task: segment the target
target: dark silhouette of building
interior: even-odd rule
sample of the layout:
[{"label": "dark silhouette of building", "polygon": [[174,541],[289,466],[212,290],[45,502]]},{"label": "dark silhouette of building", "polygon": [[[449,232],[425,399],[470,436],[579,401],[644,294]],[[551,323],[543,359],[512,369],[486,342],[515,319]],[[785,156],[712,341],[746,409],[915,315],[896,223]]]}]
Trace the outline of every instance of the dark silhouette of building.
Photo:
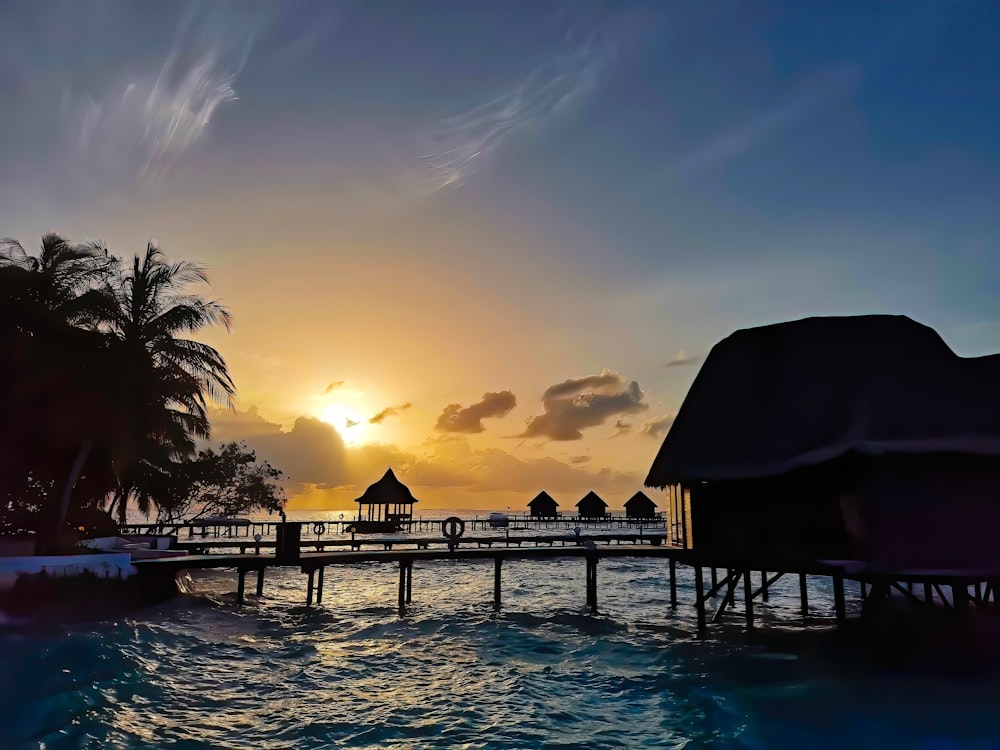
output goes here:
[{"label": "dark silhouette of building", "polygon": [[546,491],[541,491],[535,498],[528,503],[531,517],[554,518],[558,515],[558,504]]},{"label": "dark silhouette of building", "polygon": [[358,519],[353,525],[355,531],[362,533],[372,533],[397,531],[401,525],[412,520],[412,509],[417,500],[406,486],[398,480],[390,467],[382,478],[368,487],[356,501],[359,505]]},{"label": "dark silhouette of building", "polygon": [[656,503],[651,499],[642,491],[637,491],[624,505],[627,518],[642,519],[648,519],[655,518],[656,512]]},{"label": "dark silhouette of building", "polygon": [[593,491],[589,491],[576,505],[579,517],[584,518],[602,518],[606,516],[607,504],[604,500]]},{"label": "dark silhouette of building", "polygon": [[769,557],[785,561],[860,558],[890,570],[926,567],[1000,570],[1000,545],[995,541],[1000,524],[1000,354],[965,359],[954,354],[934,330],[903,316],[869,316],[814,318],[738,331],[714,346],[691,387],[650,469],[646,485],[689,490],[691,545],[700,552],[724,554],[728,560]]}]

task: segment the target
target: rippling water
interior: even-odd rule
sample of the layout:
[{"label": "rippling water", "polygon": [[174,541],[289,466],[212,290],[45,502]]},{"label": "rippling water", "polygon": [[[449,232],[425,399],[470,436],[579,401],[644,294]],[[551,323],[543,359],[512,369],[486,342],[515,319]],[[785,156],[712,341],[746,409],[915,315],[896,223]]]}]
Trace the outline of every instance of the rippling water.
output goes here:
[{"label": "rippling water", "polygon": [[524,561],[504,564],[503,612],[492,612],[492,564],[468,562],[430,562],[414,565],[413,608],[402,620],[395,609],[396,566],[368,564],[328,569],[323,605],[305,607],[305,576],[293,569],[268,571],[264,597],[239,608],[234,605],[235,572],[214,570],[196,575],[197,592],[121,621],[0,631],[0,748],[430,748],[550,748],[851,747],[1000,748],[1000,677],[990,674],[962,678],[878,669],[867,658],[838,649],[820,619],[832,616],[832,601],[822,579],[811,579],[811,606],[817,619],[805,633],[799,627],[797,581],[779,582],[769,604],[757,606],[765,625],[750,636],[743,631],[738,610],[701,639],[696,636],[690,579],[681,578],[681,607],[669,608],[665,561],[606,560],[599,567],[600,616],[586,613],[583,560]]}]

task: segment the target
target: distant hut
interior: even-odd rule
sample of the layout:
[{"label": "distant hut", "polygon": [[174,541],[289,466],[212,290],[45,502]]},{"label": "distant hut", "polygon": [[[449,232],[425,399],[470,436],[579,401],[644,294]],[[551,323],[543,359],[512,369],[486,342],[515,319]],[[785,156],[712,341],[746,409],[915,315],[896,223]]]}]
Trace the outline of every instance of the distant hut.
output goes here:
[{"label": "distant hut", "polygon": [[607,503],[593,491],[589,491],[576,505],[580,518],[602,518],[606,517]]},{"label": "distant hut", "polygon": [[955,355],[934,330],[903,316],[869,316],[814,318],[738,331],[714,346],[689,391],[651,467],[645,484],[689,493],[691,547],[730,560],[808,561],[818,559],[863,559],[890,571],[908,568],[1000,569],[1000,400],[996,392],[1000,377],[1000,354],[966,359]]},{"label": "distant hut", "polygon": [[528,503],[531,517],[552,518],[558,517],[558,503],[546,491],[541,491],[535,498]]},{"label": "distant hut", "polygon": [[353,525],[355,531],[362,533],[396,532],[401,525],[411,521],[413,504],[417,502],[407,486],[400,482],[390,467],[381,479],[369,486],[360,498],[355,499],[359,506],[358,519]]},{"label": "distant hut", "polygon": [[624,505],[626,512],[626,517],[632,519],[650,519],[655,518],[656,512],[656,503],[651,499],[642,491],[637,491]]}]

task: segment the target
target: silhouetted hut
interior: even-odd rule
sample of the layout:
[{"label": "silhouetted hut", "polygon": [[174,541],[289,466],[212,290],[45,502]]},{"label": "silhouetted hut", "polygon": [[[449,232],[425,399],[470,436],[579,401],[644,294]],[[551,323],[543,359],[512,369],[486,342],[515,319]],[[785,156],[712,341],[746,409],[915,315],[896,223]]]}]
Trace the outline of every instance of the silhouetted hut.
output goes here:
[{"label": "silhouetted hut", "polygon": [[358,519],[353,525],[355,531],[361,533],[396,532],[402,524],[411,521],[413,504],[418,501],[404,484],[400,482],[390,467],[381,479],[369,486],[360,498],[355,499],[359,506]]},{"label": "silhouetted hut", "polygon": [[576,505],[579,517],[584,518],[604,518],[606,515],[607,503],[593,491],[589,491]]},{"label": "silhouetted hut", "polygon": [[714,346],[690,389],[650,469],[646,485],[690,490],[691,545],[698,551],[728,558],[788,560],[862,558],[890,569],[916,567],[1000,569],[1000,396],[1000,354],[967,359],[956,356],[934,330],[903,316],[871,316],[814,318],[738,331]]},{"label": "silhouetted hut", "polygon": [[541,491],[535,498],[528,503],[531,517],[554,518],[558,515],[558,504],[546,491]]},{"label": "silhouetted hut", "polygon": [[655,518],[656,512],[656,503],[651,499],[642,491],[637,491],[624,505],[627,518],[640,519],[650,519]]}]

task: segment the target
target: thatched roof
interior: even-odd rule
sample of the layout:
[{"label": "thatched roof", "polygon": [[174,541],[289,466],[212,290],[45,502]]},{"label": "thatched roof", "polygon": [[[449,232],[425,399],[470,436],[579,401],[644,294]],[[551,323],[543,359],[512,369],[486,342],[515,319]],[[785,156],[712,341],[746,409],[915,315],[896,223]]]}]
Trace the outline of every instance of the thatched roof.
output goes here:
[{"label": "thatched roof", "polygon": [[558,504],[546,491],[542,491],[537,495],[527,504],[531,507],[537,504],[550,504],[558,508]]},{"label": "thatched roof", "polygon": [[933,329],[902,316],[874,315],[869,316],[813,318],[738,331],[717,344],[706,359],[680,409],[647,476],[646,485],[662,487],[674,483],[777,476],[798,468],[822,463],[852,451],[864,454],[953,452],[1000,456],[1000,354],[974,358],[958,358]]},{"label": "thatched roof", "polygon": [[407,486],[400,482],[390,467],[381,479],[369,486],[361,497],[357,498],[355,502],[367,504],[408,503],[414,503],[419,502],[412,494]]},{"label": "thatched roof", "polygon": [[603,507],[607,507],[607,504],[601,497],[591,490],[579,501],[576,503],[576,507],[591,505],[596,503],[601,505]]},{"label": "thatched roof", "polygon": [[647,506],[657,507],[655,502],[642,491],[637,491],[631,498],[624,503],[624,507],[628,508],[634,504],[649,505]]}]

